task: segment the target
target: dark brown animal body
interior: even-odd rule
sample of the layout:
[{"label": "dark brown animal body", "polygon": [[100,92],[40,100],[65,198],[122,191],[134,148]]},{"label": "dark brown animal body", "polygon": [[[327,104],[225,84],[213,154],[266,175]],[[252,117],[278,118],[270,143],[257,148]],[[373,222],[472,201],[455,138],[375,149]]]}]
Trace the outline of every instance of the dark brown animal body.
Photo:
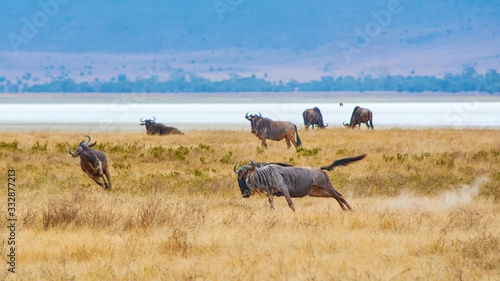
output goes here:
[{"label": "dark brown animal body", "polygon": [[308,129],[311,124],[313,130],[315,126],[319,128],[324,128],[328,126],[328,124],[325,125],[323,122],[323,118],[321,113],[318,107],[314,107],[313,109],[306,109],[303,113],[303,117],[305,129]]},{"label": "dark brown animal body", "polygon": [[373,116],[372,112],[368,109],[359,107],[360,106],[356,106],[353,111],[351,118],[350,123],[348,124],[344,122],[344,126],[351,128],[355,128],[357,126],[361,127],[361,123],[365,123],[367,127],[372,129],[373,131]]},{"label": "dark brown animal body", "polygon": [[[272,121],[271,119],[265,118],[260,115],[248,115],[248,112],[245,117],[245,118],[251,122],[251,132],[257,136],[262,142],[262,147],[267,147],[266,139],[277,141],[284,139],[286,140],[287,146],[290,149],[292,142],[295,147],[300,147],[302,143],[297,132],[297,127],[293,123],[286,121]],[[294,137],[296,134],[296,142]]]},{"label": "dark brown animal body", "polygon": [[[89,145],[91,138],[90,136],[86,136],[88,138],[88,142],[82,141],[73,153],[69,148],[69,153],[75,158],[80,156],[80,165],[82,170],[92,179],[99,185],[106,190],[110,190],[112,187],[110,179],[110,175],[108,167],[108,163],[106,157],[104,153],[100,151],[91,148],[96,145],[96,141],[95,143]],[[102,177],[103,182],[99,181]],[[104,177],[104,176],[106,176],[107,182]]]},{"label": "dark brown animal body", "polygon": [[251,164],[243,166],[237,172],[234,165],[233,170],[238,174],[238,183],[242,195],[245,199],[257,192],[266,193],[270,204],[271,210],[274,210],[273,201],[273,196],[285,196],[290,208],[294,211],[296,211],[291,198],[302,197],[309,195],[315,197],[332,197],[336,199],[343,211],[351,210],[350,206],[341,194],[334,189],[327,174],[323,170],[331,171],[337,166],[344,166],[356,161],[364,159],[366,154],[355,157],[340,159],[327,166],[317,168],[303,167],[296,167],[284,164],[271,164],[255,163],[251,160]]},{"label": "dark brown animal body", "polygon": [[163,125],[164,124],[153,122],[157,119],[155,118],[153,116],[154,120],[149,119],[143,120],[141,117],[141,124],[139,125],[145,125],[146,127],[147,135],[162,135],[177,134],[184,135],[184,133],[178,129],[174,127],[171,127]]}]

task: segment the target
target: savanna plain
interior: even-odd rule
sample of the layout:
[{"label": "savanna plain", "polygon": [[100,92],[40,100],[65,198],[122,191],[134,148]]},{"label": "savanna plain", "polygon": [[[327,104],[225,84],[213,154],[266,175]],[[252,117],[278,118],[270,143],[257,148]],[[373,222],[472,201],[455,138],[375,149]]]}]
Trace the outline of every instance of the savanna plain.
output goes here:
[{"label": "savanna plain", "polygon": [[[18,219],[16,233],[16,273],[9,273],[4,261],[0,275],[0,280],[500,280],[500,131],[495,129],[383,129],[371,131],[364,129],[329,128],[322,130],[298,130],[304,147],[287,149],[285,143],[268,141],[268,149],[261,149],[259,140],[248,131],[211,130],[186,132],[183,136],[148,136],[144,133],[91,133],[92,141],[97,141],[95,148],[106,153],[110,167],[113,190],[105,191],[82,172],[78,160],[67,153],[70,147],[74,150],[87,132],[0,132],[0,179],[7,187],[7,170],[16,169],[16,212]],[[274,199],[276,211],[271,211],[266,196],[255,195],[247,199],[241,197],[233,167],[238,160],[237,168],[248,163],[247,156],[255,161],[288,163],[300,166],[318,167],[342,158],[365,154],[369,155],[363,160],[328,173],[334,188],[344,195],[354,211],[344,213],[334,199],[306,197],[293,199],[297,211],[293,213],[282,196]],[[0,253],[5,261],[9,250],[7,227],[2,227],[0,238]],[[1,195],[1,222],[7,223],[7,191],[5,187]]]}]

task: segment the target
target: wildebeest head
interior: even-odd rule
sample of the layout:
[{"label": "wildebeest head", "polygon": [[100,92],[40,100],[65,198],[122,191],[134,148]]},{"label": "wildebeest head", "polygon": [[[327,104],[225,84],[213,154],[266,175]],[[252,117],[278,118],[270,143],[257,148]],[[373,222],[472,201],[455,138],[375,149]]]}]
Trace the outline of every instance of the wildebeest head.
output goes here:
[{"label": "wildebeest head", "polygon": [[256,132],[257,134],[257,130],[258,122],[263,118],[260,112],[259,111],[259,115],[248,115],[248,111],[245,117],[245,118],[251,122],[251,133],[255,134]]},{"label": "wildebeest head", "polygon": [[153,118],[155,119],[149,119],[143,120],[143,118],[140,119],[141,124],[139,125],[145,125],[147,130],[149,128],[151,124],[156,124],[155,122],[156,118],[154,116]]},{"label": "wildebeest head", "polygon": [[[233,167],[233,171],[238,175],[238,184],[243,198],[249,198],[253,193],[247,184],[247,179],[257,168],[261,168],[269,164],[273,164],[285,167],[290,167],[294,165],[282,163],[274,163],[258,162],[254,162],[249,158],[251,164],[244,165],[236,171],[237,161]],[[278,196],[280,194],[274,194]]]},{"label": "wildebeest head", "polygon": [[82,141],[80,142],[78,147],[77,148],[73,153],[71,150],[71,146],[69,149],[69,153],[75,158],[80,156],[80,154],[82,154],[89,150],[89,148],[91,148],[96,145],[96,142],[92,143],[94,144],[89,144],[91,140],[91,137],[87,135],[85,136],[88,137],[88,141]]},{"label": "wildebeest head", "polygon": [[[236,162],[233,168],[234,172],[238,175],[238,184],[243,198],[247,198],[251,196],[251,191],[247,184],[247,180],[250,175],[254,172],[257,167],[255,163],[250,159],[251,163],[252,164],[242,166],[242,167],[237,170],[236,169],[238,162]],[[261,164],[263,163],[257,163],[258,166],[265,166]]]}]

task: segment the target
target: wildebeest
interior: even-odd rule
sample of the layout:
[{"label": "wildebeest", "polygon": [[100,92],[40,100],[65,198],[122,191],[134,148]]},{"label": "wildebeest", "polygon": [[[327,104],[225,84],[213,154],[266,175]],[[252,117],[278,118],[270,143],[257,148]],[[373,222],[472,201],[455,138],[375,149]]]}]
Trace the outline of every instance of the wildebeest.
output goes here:
[{"label": "wildebeest", "polygon": [[[262,146],[267,148],[266,138],[267,139],[279,141],[285,138],[288,148],[292,147],[291,146],[290,141],[296,147],[300,147],[302,144],[298,134],[296,125],[290,122],[286,121],[273,121],[268,118],[264,118],[259,112],[259,116],[255,115],[248,115],[248,111],[245,118],[251,122],[251,132],[257,136],[262,142]],[[294,135],[296,135],[296,142],[294,139]]]},{"label": "wildebeest", "polygon": [[[86,136],[89,140],[86,142],[82,140],[77,148],[73,153],[70,146],[69,153],[75,158],[80,156],[80,165],[82,170],[92,179],[98,184],[106,190],[110,190],[112,187],[110,179],[110,176],[107,159],[104,153],[100,151],[91,148],[96,145],[96,142],[89,144],[91,140],[91,136]],[[99,181],[102,176],[103,182]],[[106,175],[107,183],[104,177]]]},{"label": "wildebeest", "polygon": [[305,128],[306,129],[308,129],[311,124],[313,130],[316,125],[319,128],[324,128],[328,126],[328,124],[325,125],[323,122],[323,118],[321,113],[318,107],[314,107],[313,109],[306,109],[303,113],[303,117]]},{"label": "wildebeest", "polygon": [[355,128],[358,124],[360,129],[361,127],[361,123],[365,123],[367,127],[372,129],[373,131],[373,116],[372,112],[368,109],[359,107],[360,106],[356,106],[353,111],[351,118],[350,123],[348,124],[344,122],[343,125],[350,128]]},{"label": "wildebeest", "polygon": [[256,192],[261,192],[266,194],[270,204],[271,210],[274,210],[273,201],[273,196],[285,196],[290,208],[294,211],[296,211],[291,198],[302,197],[309,195],[315,197],[332,197],[336,199],[343,211],[352,209],[342,195],[334,189],[327,174],[323,170],[330,171],[339,166],[345,166],[353,162],[361,160],[365,158],[366,154],[355,157],[341,159],[335,161],[330,165],[317,168],[305,167],[296,167],[283,164],[277,164],[255,163],[250,159],[250,164],[242,167],[236,172],[236,163],[233,169],[238,176],[238,182],[241,193],[244,198],[247,198]]},{"label": "wildebeest", "polygon": [[141,124],[139,125],[145,125],[146,127],[147,135],[161,135],[178,134],[183,135],[185,134],[178,129],[174,127],[165,126],[164,124],[158,123],[155,122],[156,118],[154,117],[153,116],[154,120],[150,119],[143,120],[143,118],[141,118]]}]

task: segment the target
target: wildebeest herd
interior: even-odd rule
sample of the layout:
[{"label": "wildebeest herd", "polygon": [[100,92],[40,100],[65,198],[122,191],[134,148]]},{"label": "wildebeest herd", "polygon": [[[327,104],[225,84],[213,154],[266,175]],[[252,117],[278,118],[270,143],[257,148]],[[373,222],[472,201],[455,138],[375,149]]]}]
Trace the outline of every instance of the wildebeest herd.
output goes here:
[{"label": "wildebeest herd", "polygon": [[[337,160],[329,165],[316,168],[306,167],[296,167],[292,165],[283,163],[273,163],[255,162],[250,159],[250,163],[236,170],[237,161],[232,169],[237,175],[239,188],[243,197],[247,198],[256,193],[264,193],[268,198],[271,210],[274,210],[273,200],[274,196],[284,196],[290,208],[295,211],[291,198],[308,196],[317,197],[334,197],[344,211],[353,210],[342,195],[334,189],[325,171],[332,171],[335,167],[347,165],[365,158],[366,154],[359,156]],[[266,139],[278,141],[285,139],[288,148],[293,144],[297,149],[302,143],[299,137],[296,124],[286,121],[275,121],[255,114],[249,115],[247,111],[245,118],[251,122],[251,133],[255,134],[262,142],[262,147],[267,148]],[[100,186],[107,190],[112,188],[108,163],[105,154],[98,150],[93,149],[97,142],[90,144],[91,136],[84,136],[89,139],[81,141],[73,153],[69,147],[69,153],[74,157],[80,157],[80,168]],[[147,135],[167,135],[172,134],[185,135],[179,129],[154,122],[156,118],[151,119],[141,118],[140,125],[145,126]],[[349,124],[343,123],[345,127],[354,128],[364,123],[373,130],[373,113],[368,109],[355,106]],[[306,130],[310,126],[320,128],[329,126],[324,124],[322,115],[318,107],[307,109],[303,112],[304,125]]]}]

